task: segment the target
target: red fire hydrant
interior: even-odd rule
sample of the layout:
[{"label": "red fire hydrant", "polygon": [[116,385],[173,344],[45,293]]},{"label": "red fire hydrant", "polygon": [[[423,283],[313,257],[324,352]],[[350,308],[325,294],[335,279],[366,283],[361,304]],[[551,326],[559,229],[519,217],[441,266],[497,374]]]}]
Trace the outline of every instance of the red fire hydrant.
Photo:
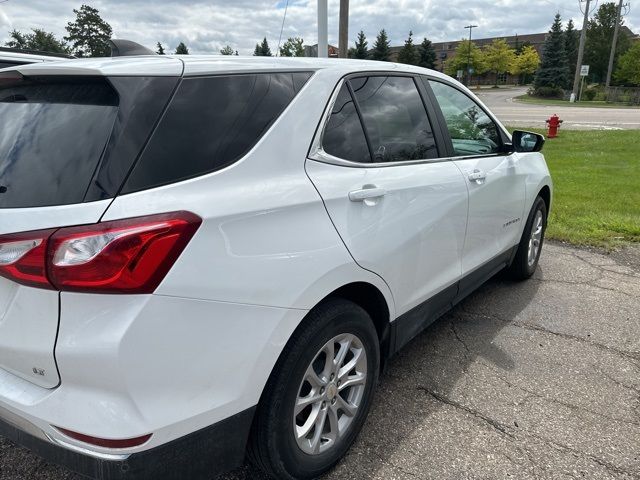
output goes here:
[{"label": "red fire hydrant", "polygon": [[554,138],[558,136],[558,131],[563,121],[555,114],[545,121],[548,128],[548,138]]}]

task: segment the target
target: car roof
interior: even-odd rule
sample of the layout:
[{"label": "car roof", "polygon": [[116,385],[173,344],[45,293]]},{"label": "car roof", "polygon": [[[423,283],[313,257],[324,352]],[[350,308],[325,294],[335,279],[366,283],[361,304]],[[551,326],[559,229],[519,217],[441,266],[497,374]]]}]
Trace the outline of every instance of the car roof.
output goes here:
[{"label": "car roof", "polygon": [[304,57],[269,57],[206,55],[147,55],[141,56],[106,57],[67,60],[12,67],[25,75],[86,75],[109,76],[193,76],[255,72],[260,71],[292,71],[331,70],[341,75],[361,71],[393,71],[415,73],[429,73],[435,76],[445,76],[438,72],[409,65],[366,60]]}]

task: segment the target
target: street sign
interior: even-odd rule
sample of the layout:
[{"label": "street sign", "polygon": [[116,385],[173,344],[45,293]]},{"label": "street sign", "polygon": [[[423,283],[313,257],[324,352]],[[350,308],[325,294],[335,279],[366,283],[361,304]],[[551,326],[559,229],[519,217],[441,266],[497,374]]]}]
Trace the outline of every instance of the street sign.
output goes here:
[{"label": "street sign", "polygon": [[580,75],[584,77],[589,75],[589,65],[581,65]]}]

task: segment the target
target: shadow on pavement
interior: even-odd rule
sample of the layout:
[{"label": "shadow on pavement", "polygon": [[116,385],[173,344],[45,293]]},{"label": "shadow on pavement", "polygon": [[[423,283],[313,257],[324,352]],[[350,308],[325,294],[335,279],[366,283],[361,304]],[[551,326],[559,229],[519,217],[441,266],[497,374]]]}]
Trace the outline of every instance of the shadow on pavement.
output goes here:
[{"label": "shadow on pavement", "polygon": [[[450,394],[457,384],[464,381],[464,376],[470,364],[480,357],[502,370],[509,371],[515,367],[512,357],[494,343],[495,337],[531,302],[539,288],[540,282],[513,282],[500,273],[447,314],[424,331],[390,361],[387,371],[381,378],[370,414],[363,430],[355,444],[342,462],[326,476],[327,479],[362,478],[374,477],[377,471],[388,466],[401,473],[404,466],[393,463],[398,448],[406,448],[408,437],[420,436],[423,442],[429,439],[428,418],[432,416],[445,404],[459,405],[449,400]],[[249,464],[220,478],[228,480],[267,479],[258,470]],[[352,461],[354,456],[363,457],[358,463],[357,473],[342,470],[341,466]],[[421,456],[421,451],[413,451],[411,455]]]}]

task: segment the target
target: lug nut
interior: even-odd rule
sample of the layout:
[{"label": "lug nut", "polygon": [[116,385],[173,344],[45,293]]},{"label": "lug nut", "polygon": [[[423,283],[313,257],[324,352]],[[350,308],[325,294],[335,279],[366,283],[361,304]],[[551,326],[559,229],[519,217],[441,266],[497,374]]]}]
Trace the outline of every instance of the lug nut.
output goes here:
[{"label": "lug nut", "polygon": [[331,404],[334,405],[335,405],[337,400],[335,399],[337,398],[333,398],[331,401]]},{"label": "lug nut", "polygon": [[332,373],[330,376],[330,380],[333,380],[335,377],[336,376]]},{"label": "lug nut", "polygon": [[322,402],[321,407],[323,409],[327,408],[326,407],[326,402]]},{"label": "lug nut", "polygon": [[320,392],[321,395],[324,394],[325,390],[325,388],[323,387],[321,387]]}]

